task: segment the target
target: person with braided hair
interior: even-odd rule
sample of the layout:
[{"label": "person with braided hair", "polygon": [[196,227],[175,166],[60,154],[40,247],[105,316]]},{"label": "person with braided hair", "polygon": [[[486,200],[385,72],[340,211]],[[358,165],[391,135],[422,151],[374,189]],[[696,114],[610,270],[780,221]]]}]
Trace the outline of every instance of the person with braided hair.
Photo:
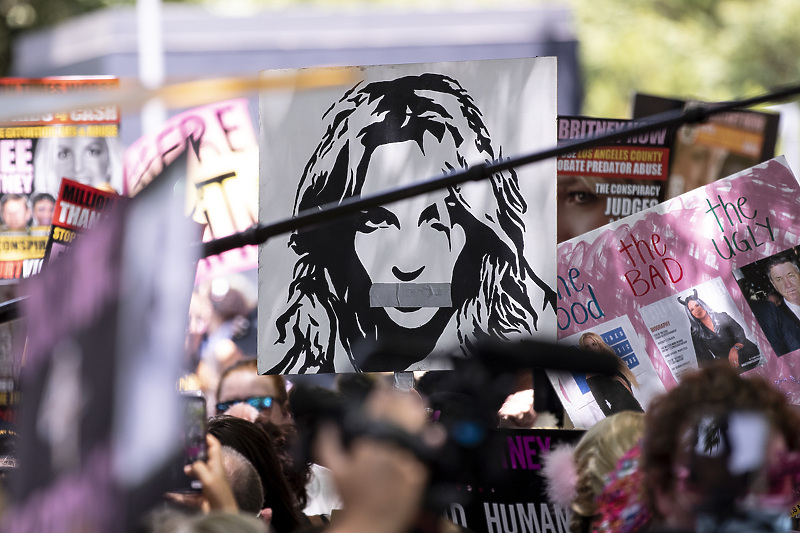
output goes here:
[{"label": "person with braided hair", "polygon": [[569,528],[571,533],[588,533],[595,530],[598,516],[597,500],[604,488],[606,476],[614,470],[619,460],[638,443],[644,431],[644,414],[636,412],[624,411],[612,415],[598,422],[589,429],[575,446],[567,445],[556,448],[547,454],[544,459],[543,470],[548,498],[554,503],[571,511]]},{"label": "person with braided hair", "polygon": [[[739,531],[784,532],[790,529],[789,512],[796,499],[795,488],[800,480],[800,413],[776,385],[761,376],[742,377],[727,361],[712,361],[708,366],[684,374],[679,384],[650,403],[646,414],[640,466],[645,500],[653,514],[653,531]],[[754,415],[761,419],[761,424],[754,423]]]}]

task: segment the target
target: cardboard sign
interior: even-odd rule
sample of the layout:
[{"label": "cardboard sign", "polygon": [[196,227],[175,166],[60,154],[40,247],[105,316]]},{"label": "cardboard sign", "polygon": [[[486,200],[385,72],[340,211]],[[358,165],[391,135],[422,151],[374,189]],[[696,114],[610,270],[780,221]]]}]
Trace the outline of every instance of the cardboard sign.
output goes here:
[{"label": "cardboard sign", "polygon": [[[641,386],[632,390],[644,410],[649,397],[663,386],[667,389],[680,380],[682,374],[712,359],[724,359],[744,373],[761,374],[775,383],[793,404],[800,402],[800,384],[795,378],[800,359],[800,321],[791,314],[793,302],[800,303],[794,283],[798,268],[796,216],[800,209],[800,186],[781,156],[559,245],[558,316],[559,341],[572,344],[587,343],[591,332],[613,340],[619,327],[631,349],[606,342],[596,344],[609,344],[630,370],[643,369],[637,378]],[[591,393],[580,386],[581,377],[563,373],[550,373],[551,379],[575,425],[589,426],[602,416]],[[771,291],[780,305],[767,300]]]},{"label": "cardboard sign", "polygon": [[[288,238],[273,238],[260,248],[259,293],[259,371],[269,373],[309,373],[448,368],[449,360],[439,354],[457,349],[468,355],[477,338],[485,336],[505,339],[541,335],[553,339],[555,215],[555,160],[492,175],[484,180],[438,191],[295,232]],[[452,63],[348,67],[361,82],[351,88],[287,93],[265,93],[261,99],[261,223],[430,178],[515,154],[526,154],[555,144],[555,58],[533,58]]]}]

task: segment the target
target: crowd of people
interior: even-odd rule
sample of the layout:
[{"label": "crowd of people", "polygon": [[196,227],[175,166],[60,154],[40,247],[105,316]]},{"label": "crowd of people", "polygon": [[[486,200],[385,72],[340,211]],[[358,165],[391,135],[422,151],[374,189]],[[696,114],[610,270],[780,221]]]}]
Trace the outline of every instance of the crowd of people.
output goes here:
[{"label": "crowd of people", "polygon": [[[798,453],[800,449],[800,412],[769,382],[759,377],[741,378],[736,368],[725,362],[714,362],[685,376],[677,386],[652,402],[645,414],[625,411],[614,414],[592,427],[575,447],[564,447],[550,454],[545,470],[550,498],[572,510],[571,532],[610,531],[628,533],[643,531],[703,532],[708,531],[792,531],[791,511],[798,498]],[[564,470],[573,472],[565,481]]]},{"label": "crowd of people", "polygon": [[[430,492],[436,468],[431,459],[447,439],[448,421],[476,408],[460,391],[449,391],[441,373],[431,373],[408,389],[396,385],[393,374],[340,374],[325,381],[293,376],[259,375],[250,340],[252,309],[241,285],[207,290],[209,314],[194,319],[213,328],[198,329],[194,363],[207,374],[195,384],[209,397],[208,458],[186,466],[186,473],[202,481],[201,495],[167,494],[164,505],[147,516],[146,529],[154,533],[187,532],[276,532],[311,531],[400,533],[410,531],[453,531],[461,528],[444,519],[441,510],[431,506]],[[757,376],[745,377],[726,358],[684,375],[678,385],[652,401],[645,413],[638,404],[615,411],[586,431],[576,444],[554,448],[545,457],[543,473],[550,502],[570,510],[571,533],[661,531],[791,531],[790,511],[798,498],[797,484],[800,479],[800,412],[769,382]],[[516,380],[502,403],[488,405],[492,414],[484,422],[495,427],[532,428],[536,419],[530,380]],[[581,348],[602,351],[596,339],[588,335]],[[209,338],[217,338],[217,347],[207,346]]]},{"label": "crowd of people", "polygon": [[[184,388],[201,391],[206,404],[205,428],[206,456],[185,465],[185,474],[201,482],[201,491],[164,493],[162,502],[141,519],[143,533],[254,532],[290,533],[311,531],[391,533],[448,532],[463,528],[444,519],[440,500],[449,496],[441,482],[443,461],[452,470],[478,470],[481,457],[461,455],[451,442],[461,420],[478,420],[484,430],[564,425],[534,410],[534,376],[523,371],[508,379],[495,379],[490,368],[482,368],[483,356],[465,359],[451,371],[430,372],[403,385],[393,373],[355,373],[324,376],[260,375],[256,359],[254,288],[246,278],[233,277],[198,286],[192,305],[186,364],[195,377],[183,381]],[[553,447],[544,454],[543,469],[549,503],[569,510],[570,533],[670,531],[679,532],[790,531],[790,512],[800,498],[800,413],[773,384],[758,376],[743,376],[725,355],[683,375],[678,385],[651,401],[645,412],[631,393],[638,385],[635,378],[618,367],[603,377],[616,392],[604,396],[615,409],[586,431],[576,444]],[[600,336],[587,332],[579,342],[589,361],[610,350]],[[683,305],[701,324],[709,308],[692,294]],[[541,497],[520,492],[519,501]]]}]

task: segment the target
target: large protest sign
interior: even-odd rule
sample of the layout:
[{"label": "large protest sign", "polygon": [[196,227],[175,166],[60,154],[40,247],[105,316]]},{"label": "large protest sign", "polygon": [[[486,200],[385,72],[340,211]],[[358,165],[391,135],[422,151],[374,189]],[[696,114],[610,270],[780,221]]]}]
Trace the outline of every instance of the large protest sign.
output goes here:
[{"label": "large protest sign", "polygon": [[[187,208],[198,223],[205,225],[204,241],[210,240],[246,230],[257,221],[258,184],[258,143],[246,99],[236,99],[191,109],[168,119],[159,132],[142,136],[125,151],[125,192],[132,196],[137,194],[174,159],[185,151],[188,155]],[[257,267],[257,250],[255,246],[246,246],[201,260],[198,266],[198,281],[214,277]]]},{"label": "large protest sign", "polygon": [[[673,136],[664,128],[605,145],[569,153],[558,158],[557,219],[558,243],[563,242],[606,224],[656,205],[664,200],[669,169],[670,148]],[[636,124],[632,121],[562,116],[558,120],[558,143],[583,139],[593,135],[604,135]]]},{"label": "large protest sign", "polygon": [[[793,284],[797,271],[796,247],[800,241],[795,223],[800,204],[800,186],[782,158],[777,158],[559,245],[558,322],[560,342],[585,345],[592,350],[607,344],[636,376],[640,388],[632,387],[628,375],[598,394],[581,385],[583,377],[561,372],[549,373],[569,415],[578,426],[589,426],[603,415],[595,403],[624,401],[624,388],[631,389],[646,410],[647,398],[661,386],[672,387],[684,373],[714,359],[724,359],[746,374],[761,374],[775,383],[793,404],[800,402],[800,384],[795,378],[800,360],[800,325],[795,325],[790,313],[793,302],[800,303]],[[780,306],[767,301],[769,290],[780,298]],[[598,333],[602,342],[595,341],[589,333]],[[777,256],[777,265],[766,262]],[[635,373],[638,364],[645,376]],[[616,396],[609,396],[611,387],[616,389]]]},{"label": "large protest sign", "polygon": [[[483,181],[450,188],[370,210],[266,242],[259,251],[259,371],[263,373],[295,373],[404,370],[446,368],[450,361],[436,356],[441,351],[460,348],[467,356],[476,339],[486,336],[502,338],[537,335],[553,339],[555,216],[555,160],[496,174]],[[529,59],[355,67],[343,69],[364,80],[351,88],[300,92],[263,93],[260,105],[263,144],[261,150],[260,222],[265,223],[425,179],[478,164],[555,145],[555,58]],[[377,353],[374,347],[399,347],[403,349]]]},{"label": "large protest sign", "polygon": [[545,456],[553,449],[566,444],[577,444],[584,431],[544,429],[516,430],[504,429],[492,431],[492,446],[488,447],[497,454],[481,458],[485,469],[493,471],[494,481],[477,483],[457,487],[457,493],[463,501],[452,503],[446,511],[446,517],[459,526],[476,533],[546,532],[568,533],[571,511],[548,500],[546,493],[542,467]]},{"label": "large protest sign", "polygon": [[[770,159],[774,156],[780,115],[751,110],[734,110],[711,115],[703,124],[681,126],[669,131],[674,140],[666,198],[672,198]],[[633,112],[634,119],[703,104],[695,102],[642,94],[637,94],[634,99]]]},{"label": "large protest sign", "polygon": [[140,530],[142,513],[161,500],[171,463],[179,451],[180,403],[176,388],[182,357],[188,305],[196,266],[188,243],[199,237],[192,223],[183,216],[184,196],[174,194],[177,181],[185,176],[185,160],[181,157],[149,190],[134,201],[118,205],[111,217],[85,234],[70,252],[55,259],[42,274],[27,284],[29,296],[23,303],[26,317],[36,317],[28,323],[29,340],[21,372],[22,407],[20,425],[19,467],[10,481],[11,508],[3,515],[3,532],[74,531],[99,532]]}]

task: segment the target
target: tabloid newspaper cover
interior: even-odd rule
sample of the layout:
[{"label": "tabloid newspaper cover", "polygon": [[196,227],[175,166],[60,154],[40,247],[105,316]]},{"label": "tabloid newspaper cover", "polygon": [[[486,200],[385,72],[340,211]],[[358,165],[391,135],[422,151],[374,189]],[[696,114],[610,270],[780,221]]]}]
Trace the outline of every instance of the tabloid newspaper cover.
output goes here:
[{"label": "tabloid newspaper cover", "polygon": [[[737,110],[712,115],[705,123],[697,125],[684,125],[674,131],[674,141],[666,199],[672,198],[770,159],[774,156],[779,124],[779,114],[750,110]],[[637,94],[634,98],[633,119],[668,111],[684,109],[691,106],[703,105],[699,102],[682,100],[642,94]]]},{"label": "tabloid newspaper cover", "polygon": [[[61,179],[66,178],[91,185],[122,191],[122,167],[120,146],[118,141],[119,113],[116,106],[104,105],[91,108],[21,117],[0,125],[0,219],[0,282],[11,283],[39,272],[42,266],[51,222]],[[18,95],[47,93],[56,101],[58,96],[89,90],[115,90],[119,84],[118,79],[110,77],[55,77],[51,78],[0,78],[0,93]]]},{"label": "tabloid newspaper cover", "polygon": [[586,427],[619,409],[646,409],[651,396],[678,383],[683,373],[716,359],[726,361],[744,374],[762,375],[777,385],[792,403],[800,403],[800,383],[796,378],[800,364],[800,275],[796,218],[800,208],[800,186],[781,156],[678,197],[559,245],[558,308],[559,342],[592,350],[611,351],[619,357],[620,367],[615,376],[590,376],[551,371],[552,382],[575,426]]},{"label": "tabloid newspaper cover", "polygon": [[[665,128],[630,137],[617,142],[573,152],[557,158],[557,221],[558,243],[563,242],[606,224],[656,205],[665,199],[666,182],[669,172],[670,149],[673,136]],[[559,116],[558,121],[558,140],[560,144],[566,142],[617,131],[635,125],[635,121],[583,117]]]},{"label": "tabloid newspaper cover", "polygon": [[[66,253],[25,284],[28,296],[22,303],[25,316],[30,317],[28,341],[20,376],[25,408],[20,411],[19,428],[25,444],[17,447],[18,471],[8,478],[8,507],[0,525],[1,531],[22,533],[66,531],[103,532],[113,531],[128,532],[141,531],[143,514],[162,503],[175,461],[184,466],[180,437],[183,407],[175,388],[180,371],[188,309],[195,268],[195,247],[186,246],[200,236],[182,213],[185,158],[181,157],[144,195],[126,202],[75,243],[74,253]],[[69,497],[64,499],[67,484]]]},{"label": "tabloid newspaper cover", "polygon": [[110,191],[100,189],[68,179],[63,179],[55,206],[52,223],[52,230],[47,241],[45,256],[45,264],[49,263],[74,244],[79,234],[96,227],[101,224],[118,202],[127,200],[127,198]]}]

